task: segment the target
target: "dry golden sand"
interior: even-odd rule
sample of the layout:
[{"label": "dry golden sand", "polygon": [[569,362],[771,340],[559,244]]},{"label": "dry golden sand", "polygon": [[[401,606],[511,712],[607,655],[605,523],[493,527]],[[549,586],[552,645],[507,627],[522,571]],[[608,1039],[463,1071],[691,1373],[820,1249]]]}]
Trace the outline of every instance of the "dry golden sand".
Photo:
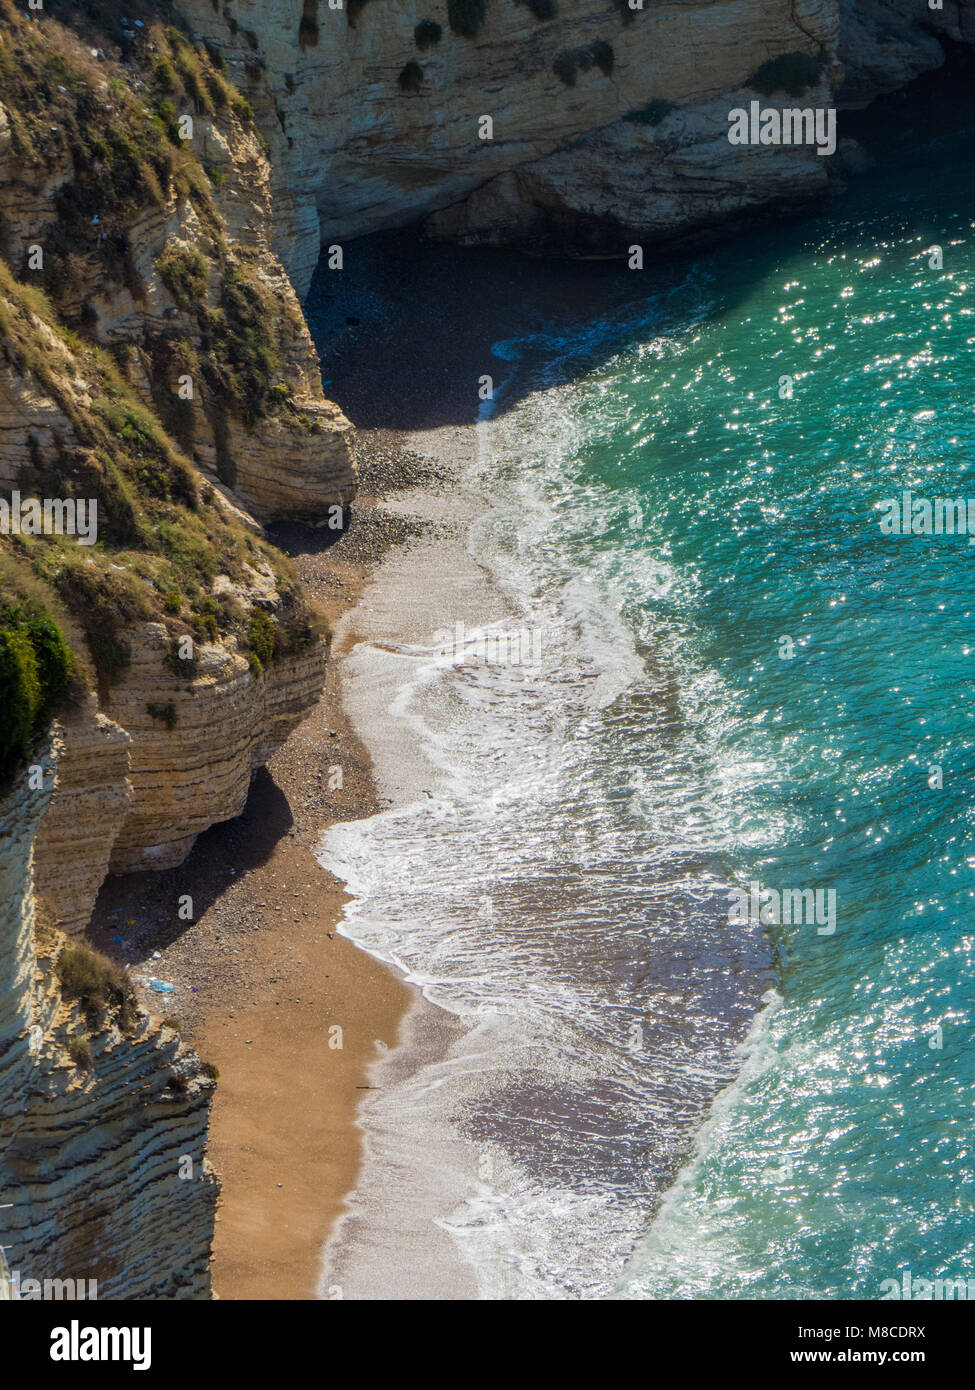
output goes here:
[{"label": "dry golden sand", "polygon": [[[368,1066],[380,1045],[393,1046],[408,999],[407,987],[385,967],[334,932],[348,895],[314,860],[313,846],[300,834],[278,841],[265,865],[250,871],[242,885],[246,904],[284,902],[276,929],[250,934],[233,968],[253,982],[275,981],[228,1014],[223,1005],[207,1011],[185,1036],[221,1072],[211,1116],[209,1156],[221,1176],[222,1196],[213,1249],[213,1287],[222,1298],[295,1299],[315,1297],[322,1247],[357,1176],[361,1139],[355,1123],[359,1087],[368,1084]],[[303,758],[320,763],[322,744],[342,722],[333,689],[293,738],[284,764]],[[364,759],[353,769],[343,761],[343,775],[362,782],[358,812],[369,814],[368,763]],[[276,763],[270,768],[276,785],[291,801],[289,768]],[[301,893],[302,915],[294,919],[286,896]],[[327,822],[315,823],[315,838]]]},{"label": "dry golden sand", "polygon": [[[348,894],[313,856],[327,825],[377,811],[367,751],[355,737],[343,713],[337,664],[332,660],[322,701],[268,766],[275,786],[286,798],[294,818],[293,832],[276,842],[265,864],[249,871],[241,886],[249,903],[281,904],[277,930],[250,934],[235,967],[252,981],[275,980],[272,990],[260,990],[230,1018],[220,1009],[208,1010],[187,1036],[203,1057],[215,1063],[221,1074],[212,1113],[209,1155],[221,1177],[223,1193],[213,1248],[213,1287],[222,1299],[302,1299],[316,1296],[322,1248],[355,1181],[361,1157],[361,1134],[355,1123],[360,1088],[369,1084],[369,1065],[383,1049],[394,1046],[410,995],[402,981],[382,964],[334,932]],[[371,565],[345,556],[342,543],[326,552],[295,555],[306,589],[331,624],[356,599]],[[343,786],[332,814],[322,815],[320,793],[332,767],[341,765]],[[360,508],[360,528],[375,529],[377,519]]]}]

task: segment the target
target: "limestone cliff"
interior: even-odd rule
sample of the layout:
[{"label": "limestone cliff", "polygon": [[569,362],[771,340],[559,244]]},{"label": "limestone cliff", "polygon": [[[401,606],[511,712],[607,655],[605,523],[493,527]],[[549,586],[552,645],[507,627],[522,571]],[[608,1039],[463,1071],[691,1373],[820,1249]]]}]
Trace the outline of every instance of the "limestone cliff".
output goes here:
[{"label": "limestone cliff", "polygon": [[[128,71],[48,19],[32,25],[0,16],[0,228],[4,258],[27,281],[46,291],[64,321],[114,350],[130,381],[142,392],[195,463],[229,488],[255,516],[316,519],[351,500],[355,486],[348,420],[323,396],[319,363],[291,283],[271,250],[270,170],[264,146],[245,103],[181,32],[156,23],[135,31]],[[19,427],[12,449],[23,451],[26,432]]]},{"label": "limestone cliff", "polygon": [[[620,228],[672,236],[762,205],[822,195],[826,185],[825,162],[813,153],[766,149],[735,155],[727,143],[727,111],[763,64],[789,54],[821,55],[825,83],[837,81],[838,3],[832,0],[647,0],[637,9],[603,0],[467,0],[356,0],[341,10],[316,0],[229,0],[217,9],[207,0],[184,0],[193,27],[221,52],[252,104],[272,151],[276,249],[302,294],[318,259],[319,246],[424,217],[476,193],[471,205],[429,223],[436,235],[519,243],[525,226],[558,223],[564,244],[579,230],[579,250],[598,244],[619,253]],[[673,105],[679,112],[658,131],[649,123]],[[482,138],[484,115],[492,119],[491,139]]]},{"label": "limestone cliff", "polygon": [[[7,327],[0,373],[0,483],[12,491],[34,472],[47,481],[41,493],[84,489],[101,495],[100,525],[109,543],[88,549],[69,536],[5,537],[4,599],[27,598],[38,583],[74,641],[83,693],[63,716],[64,750],[54,800],[39,833],[38,886],[59,928],[83,931],[105,872],[143,867],[160,869],[182,861],[202,829],[241,813],[252,775],[316,701],[324,676],[324,648],[284,558],[263,542],[251,523],[190,469],[111,371],[105,377],[96,351],[61,335],[19,286],[0,277],[0,317]],[[133,432],[135,454],[96,427],[103,411],[119,430]],[[149,458],[155,471],[137,517],[132,516],[136,482],[145,477]],[[111,545],[114,531],[124,532],[124,543]]]},{"label": "limestone cliff", "polygon": [[[77,655],[80,694],[62,716],[63,751],[54,798],[38,836],[38,888],[60,928],[82,931],[106,872],[179,863],[203,829],[242,811],[251,776],[315,702],[324,676],[324,648],[286,559],[264,542],[254,515],[340,516],[355,486],[347,420],[322,395],[317,358],[292,287],[269,247],[271,214],[267,157],[244,101],[181,31],[145,23],[124,67],[50,18],[34,23],[4,7],[0,17],[0,482],[3,493],[92,500],[98,505],[97,547],[64,535],[0,536],[0,599],[18,608],[37,599],[62,622]],[[171,129],[184,107],[193,135],[184,141]]]},{"label": "limestone cliff", "polygon": [[944,0],[939,9],[914,0],[841,0],[841,55],[845,76],[839,97],[845,106],[865,106],[877,96],[904,88],[917,77],[942,65],[945,57],[943,39],[975,47],[975,4],[970,0]]},{"label": "limestone cliff", "polygon": [[212,1077],[169,1027],[138,1006],[125,973],[77,942],[107,872],[179,864],[201,831],[242,811],[252,775],[316,702],[324,676],[325,647],[287,559],[265,541],[260,520],[274,516],[341,519],[355,488],[348,420],[322,395],[320,369],[294,290],[270,247],[271,208],[267,154],[246,103],[186,34],[151,17],[114,47],[95,10],[70,12],[77,34],[56,22],[56,0],[36,19],[0,0],[0,494],[13,511],[15,497],[54,499],[75,520],[85,507],[95,530],[4,526],[0,542],[0,1199],[0,1241],[20,1279],[97,1281],[99,1297],[206,1298],[217,1183],[204,1158]]},{"label": "limestone cliff", "polygon": [[96,1281],[98,1298],[197,1298],[209,1295],[209,1246],[217,1195],[216,1179],[204,1156],[212,1080],[174,1032],[127,999],[121,1007],[62,985],[64,938],[38,922],[33,881],[35,834],[49,798],[63,744],[58,736],[36,755],[33,767],[41,774],[34,788],[26,772],[0,804],[0,1203],[10,1204],[0,1223],[0,1240],[19,1279]]}]

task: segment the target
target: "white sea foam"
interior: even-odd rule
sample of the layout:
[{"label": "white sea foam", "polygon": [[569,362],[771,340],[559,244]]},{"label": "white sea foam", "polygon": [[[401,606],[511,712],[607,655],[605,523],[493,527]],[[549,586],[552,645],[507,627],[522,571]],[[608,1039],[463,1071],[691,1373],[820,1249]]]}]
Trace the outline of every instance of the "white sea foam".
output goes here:
[{"label": "white sea foam", "polygon": [[[717,857],[729,808],[708,797],[714,766],[702,775],[701,729],[721,700],[709,677],[684,663],[684,713],[674,717],[671,673],[649,668],[625,609],[628,598],[691,583],[659,555],[630,553],[627,565],[594,559],[580,570],[574,539],[618,522],[619,496],[574,490],[569,462],[592,428],[559,390],[537,394],[502,422],[488,420],[468,484],[492,503],[471,531],[470,546],[524,625],[545,631],[544,660],[537,670],[442,659],[429,644],[396,646],[395,693],[386,705],[404,744],[420,748],[436,779],[423,793],[369,820],[333,827],[320,857],[353,891],[342,931],[403,972],[463,1027],[407,1075],[389,1074],[362,1110],[368,1157],[348,1223],[328,1254],[324,1279],[349,1285],[347,1296],[380,1296],[382,1248],[367,1233],[382,1218],[390,1245],[411,1239],[429,1261],[448,1261],[444,1239],[483,1297],[596,1297],[609,1295],[709,1100],[736,1070],[735,1044],[753,1007],[765,946],[749,932],[715,934],[724,875]],[[378,659],[372,650],[346,659],[346,686],[354,710],[357,664]],[[725,978],[729,959],[740,972],[734,987]]]}]

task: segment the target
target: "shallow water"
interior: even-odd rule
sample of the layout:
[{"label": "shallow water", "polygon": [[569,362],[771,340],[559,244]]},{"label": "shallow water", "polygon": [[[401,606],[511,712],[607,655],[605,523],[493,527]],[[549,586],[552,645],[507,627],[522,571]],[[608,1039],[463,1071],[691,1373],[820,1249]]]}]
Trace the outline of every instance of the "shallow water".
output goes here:
[{"label": "shallow water", "polygon": [[[459,661],[431,641],[405,654],[397,717],[420,735],[442,774],[433,798],[330,833],[326,855],[355,889],[347,930],[407,973],[473,1029],[455,1079],[440,1079],[439,1117],[472,1145],[465,1197],[442,1220],[486,1296],[785,1297],[878,1298],[885,1277],[967,1275],[971,1266],[973,849],[971,701],[975,666],[975,555],[964,536],[884,536],[877,505],[907,488],[927,498],[967,496],[975,416],[967,388],[975,329],[974,183],[964,137],[948,137],[868,176],[824,218],[733,245],[690,266],[678,285],[581,324],[493,345],[518,402],[482,422],[480,461],[467,480],[493,504],[469,542],[542,642],[537,669],[486,662],[476,640]],[[728,923],[729,887],[757,881],[768,888],[834,890],[837,924]],[[943,246],[944,268],[929,266],[932,243]]]}]

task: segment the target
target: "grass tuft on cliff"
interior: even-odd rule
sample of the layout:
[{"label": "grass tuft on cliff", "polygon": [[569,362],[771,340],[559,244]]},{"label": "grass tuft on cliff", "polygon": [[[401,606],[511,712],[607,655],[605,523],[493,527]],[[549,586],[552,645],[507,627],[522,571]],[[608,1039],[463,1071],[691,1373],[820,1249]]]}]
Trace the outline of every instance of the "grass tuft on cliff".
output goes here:
[{"label": "grass tuft on cliff", "polygon": [[124,970],[101,953],[80,942],[66,942],[59,953],[56,964],[56,972],[65,998],[78,1001],[93,1025],[98,1023],[105,1010],[109,1012],[123,1032],[131,1030],[137,1018],[137,1003],[132,983]]}]

